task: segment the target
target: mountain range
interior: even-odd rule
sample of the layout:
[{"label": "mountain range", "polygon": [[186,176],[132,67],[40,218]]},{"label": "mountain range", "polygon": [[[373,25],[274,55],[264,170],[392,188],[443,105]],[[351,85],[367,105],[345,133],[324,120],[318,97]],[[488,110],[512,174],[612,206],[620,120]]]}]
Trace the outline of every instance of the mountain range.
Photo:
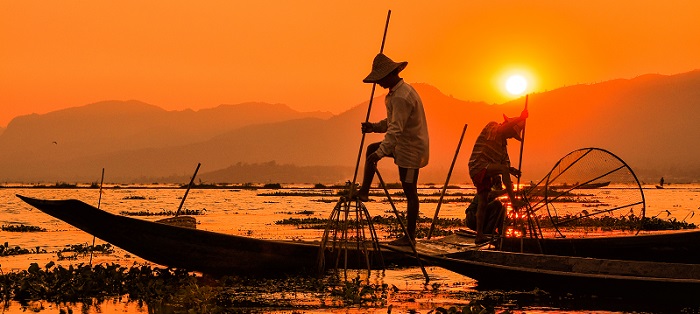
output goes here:
[{"label": "mountain range", "polygon": [[[0,182],[99,182],[101,168],[105,169],[106,181],[124,183],[187,182],[197,163],[203,164],[197,178],[203,182],[245,183],[250,182],[340,183],[353,179],[361,141],[360,122],[365,121],[369,100],[337,115],[326,112],[298,112],[283,104],[247,103],[198,110],[170,111],[143,102],[132,101],[106,101],[47,113],[22,116],[13,119],[4,130],[0,129]],[[609,150],[627,162],[642,181],[655,182],[663,175],[667,182],[695,182],[700,180],[700,147],[691,143],[700,137],[700,129],[694,122],[700,111],[700,70],[676,75],[646,75],[634,78],[570,86],[528,95],[528,119],[522,159],[524,179],[538,181],[561,157],[578,148],[597,147]],[[430,164],[421,171],[421,182],[442,185],[447,175],[464,125],[468,126],[450,182],[458,184],[469,183],[466,164],[475,138],[488,121],[502,121],[502,115],[518,116],[524,105],[524,97],[500,105],[454,99],[429,84],[413,83],[423,100],[428,120],[431,148]],[[378,121],[386,115],[383,90],[372,100],[371,121]],[[379,169],[386,180],[397,180],[393,162],[382,160]],[[511,159],[517,165],[520,142],[510,141]],[[382,139],[381,134],[367,134],[363,146]]]}]

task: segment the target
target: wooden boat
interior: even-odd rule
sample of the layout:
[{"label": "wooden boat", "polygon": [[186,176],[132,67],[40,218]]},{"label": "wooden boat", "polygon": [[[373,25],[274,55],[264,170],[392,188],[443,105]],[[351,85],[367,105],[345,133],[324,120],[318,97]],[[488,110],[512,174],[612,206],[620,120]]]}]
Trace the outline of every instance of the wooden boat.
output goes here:
[{"label": "wooden boat", "polygon": [[[544,254],[567,256],[612,259],[700,264],[700,230],[685,230],[683,231],[664,231],[635,235],[617,235],[580,238],[544,238],[540,239],[530,238],[504,238],[502,242],[498,240],[496,244],[502,251],[523,253]],[[472,242],[476,232],[463,228],[452,237],[461,238],[461,242]]]},{"label": "wooden boat", "polygon": [[[510,289],[526,289],[539,288],[552,293],[571,293],[604,296],[638,297],[653,295],[656,300],[661,297],[678,298],[691,298],[695,300],[700,287],[700,265],[692,264],[602,259],[496,251],[468,244],[457,245],[449,241],[433,242],[418,241],[416,248],[420,258],[433,265],[441,267],[477,280],[479,289],[505,288]],[[385,246],[390,249],[410,255],[414,254],[410,247]]]},{"label": "wooden boat", "polygon": [[645,234],[621,236],[605,236],[585,238],[545,238],[541,239],[529,238],[505,238],[501,250],[515,252],[536,253],[569,256],[613,259],[700,264],[700,230],[688,230],[686,231],[663,231]]},{"label": "wooden boat", "polygon": [[[281,241],[259,239],[213,232],[148,221],[109,213],[78,200],[43,200],[17,195],[22,200],[42,211],[71,225],[140,257],[157,264],[215,275],[275,275],[291,273],[310,273],[318,271],[319,242]],[[383,262],[400,264],[402,260],[410,259],[402,254],[389,251],[382,252],[383,261],[372,251],[368,254],[373,270],[381,267]],[[360,250],[349,248],[347,252],[348,268],[366,268],[366,261]],[[329,245],[325,253],[326,261],[331,261],[337,258],[338,252],[330,252],[333,246]]]}]

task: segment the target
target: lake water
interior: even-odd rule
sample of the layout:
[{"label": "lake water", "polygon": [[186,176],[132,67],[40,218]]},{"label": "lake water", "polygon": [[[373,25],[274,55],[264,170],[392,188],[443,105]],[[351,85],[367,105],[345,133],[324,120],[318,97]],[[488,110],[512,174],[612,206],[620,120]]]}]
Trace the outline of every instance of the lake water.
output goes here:
[{"label": "lake water", "polygon": [[[197,215],[198,229],[268,239],[293,239],[316,240],[322,237],[323,230],[311,229],[299,229],[290,225],[276,225],[276,221],[288,218],[328,218],[338,198],[329,190],[311,190],[306,186],[296,187],[300,193],[310,191],[326,194],[313,196],[262,196],[263,193],[292,192],[297,190],[285,186],[283,190],[213,189],[194,189],[189,192],[184,207],[193,210],[205,210],[203,215]],[[32,262],[41,265],[57,260],[55,252],[73,244],[92,244],[93,237],[22,202],[15,194],[47,199],[78,199],[97,206],[99,197],[97,189],[11,188],[1,188],[0,193],[0,225],[21,224],[45,228],[47,232],[12,232],[0,231],[0,242],[8,242],[10,246],[18,246],[31,249],[38,247],[50,253],[0,257],[0,267],[3,273],[26,270]],[[468,301],[461,298],[462,293],[472,291],[477,284],[474,280],[437,267],[427,267],[432,283],[439,283],[443,293],[427,293],[423,277],[419,268],[388,270],[371,278],[374,283],[385,283],[399,287],[403,290],[416,292],[408,303],[398,299],[393,300],[397,309],[428,311],[442,305],[463,304]],[[148,211],[153,212],[177,210],[184,193],[184,189],[140,186],[136,187],[106,188],[100,201],[100,208],[111,213]],[[700,224],[700,185],[671,185],[664,189],[657,189],[652,186],[644,186],[647,215],[667,219],[673,218],[691,223]],[[117,248],[114,254],[93,256],[93,263],[117,263],[126,267],[136,263],[150,264],[149,262]],[[422,202],[420,215],[432,218],[435,210],[440,188],[424,188],[419,192],[423,195],[436,194],[420,198],[431,202]],[[465,202],[451,202],[441,205],[440,218],[464,218]],[[379,197],[373,197],[377,200],[365,204],[372,215],[391,216],[391,207]],[[103,305],[99,313],[147,312],[147,310],[117,303]],[[584,310],[567,310],[543,307],[530,307],[527,312],[567,312],[572,313],[591,312]],[[89,262],[89,256],[78,256],[77,260],[56,261],[63,265]],[[16,304],[2,313],[22,313],[22,309]],[[447,193],[460,192],[472,193],[472,189],[466,187],[458,190],[452,189]],[[139,219],[156,220],[164,216],[145,216]],[[58,309],[46,307],[46,313],[55,313]],[[403,211],[406,203],[397,203],[398,209]],[[385,308],[374,310],[380,313],[387,313]],[[96,244],[105,243],[97,238]],[[342,312],[354,312],[352,308]],[[380,237],[386,235],[380,231]]]}]

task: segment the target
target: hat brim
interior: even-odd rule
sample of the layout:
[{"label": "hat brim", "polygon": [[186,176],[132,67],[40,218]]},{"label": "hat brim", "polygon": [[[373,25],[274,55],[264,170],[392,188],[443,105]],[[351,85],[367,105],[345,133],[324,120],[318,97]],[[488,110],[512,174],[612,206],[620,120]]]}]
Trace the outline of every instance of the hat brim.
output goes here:
[{"label": "hat brim", "polygon": [[[512,125],[511,130],[512,130],[514,135],[513,138],[518,141],[522,142],[521,132],[524,127],[524,123],[522,122]],[[518,118],[511,118],[507,117],[504,113],[503,118],[504,116],[504,123],[505,123]],[[519,127],[516,125],[521,123],[523,123],[523,127]]]},{"label": "hat brim", "polygon": [[404,61],[395,64],[394,66],[387,68],[382,71],[378,71],[374,70],[362,81],[365,83],[376,83],[378,82],[394,71],[398,69],[398,72],[400,72],[406,68],[408,61]]}]

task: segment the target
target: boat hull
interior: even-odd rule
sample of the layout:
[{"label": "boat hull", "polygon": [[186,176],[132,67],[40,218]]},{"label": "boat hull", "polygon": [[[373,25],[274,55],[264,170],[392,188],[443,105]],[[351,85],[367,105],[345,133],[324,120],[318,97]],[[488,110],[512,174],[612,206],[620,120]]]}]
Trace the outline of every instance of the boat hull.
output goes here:
[{"label": "boat hull", "polygon": [[[215,275],[275,275],[295,273],[311,273],[319,271],[319,242],[283,241],[265,240],[181,227],[111,214],[78,200],[41,200],[18,195],[22,200],[42,211],[73,226],[142,258],[157,264]],[[392,252],[381,252],[382,260],[377,252],[370,251],[368,258],[373,269],[382,267],[384,263],[400,263],[407,260],[404,255]],[[348,249],[347,268],[366,268],[367,264],[364,254],[359,250]],[[328,262],[338,260],[338,248],[331,250],[333,246],[329,244],[325,253],[325,268],[337,266]],[[338,266],[345,268],[344,262]]]},{"label": "boat hull", "polygon": [[547,238],[543,239],[525,238],[505,238],[501,250],[512,252],[537,253],[567,256],[613,259],[682,263],[700,264],[700,230],[660,232],[645,234],[625,236],[612,236],[581,238]]},{"label": "boat hull", "polygon": [[[621,260],[506,252],[489,250],[476,246],[467,246],[457,247],[445,243],[441,248],[435,242],[429,243],[419,241],[416,247],[418,256],[426,262],[472,278],[477,280],[477,289],[488,289],[527,290],[538,288],[554,294],[570,294],[612,297],[643,298],[652,297],[656,300],[694,301],[700,289],[700,264],[691,264]],[[386,246],[387,248],[410,254],[414,254],[410,248]]]}]

